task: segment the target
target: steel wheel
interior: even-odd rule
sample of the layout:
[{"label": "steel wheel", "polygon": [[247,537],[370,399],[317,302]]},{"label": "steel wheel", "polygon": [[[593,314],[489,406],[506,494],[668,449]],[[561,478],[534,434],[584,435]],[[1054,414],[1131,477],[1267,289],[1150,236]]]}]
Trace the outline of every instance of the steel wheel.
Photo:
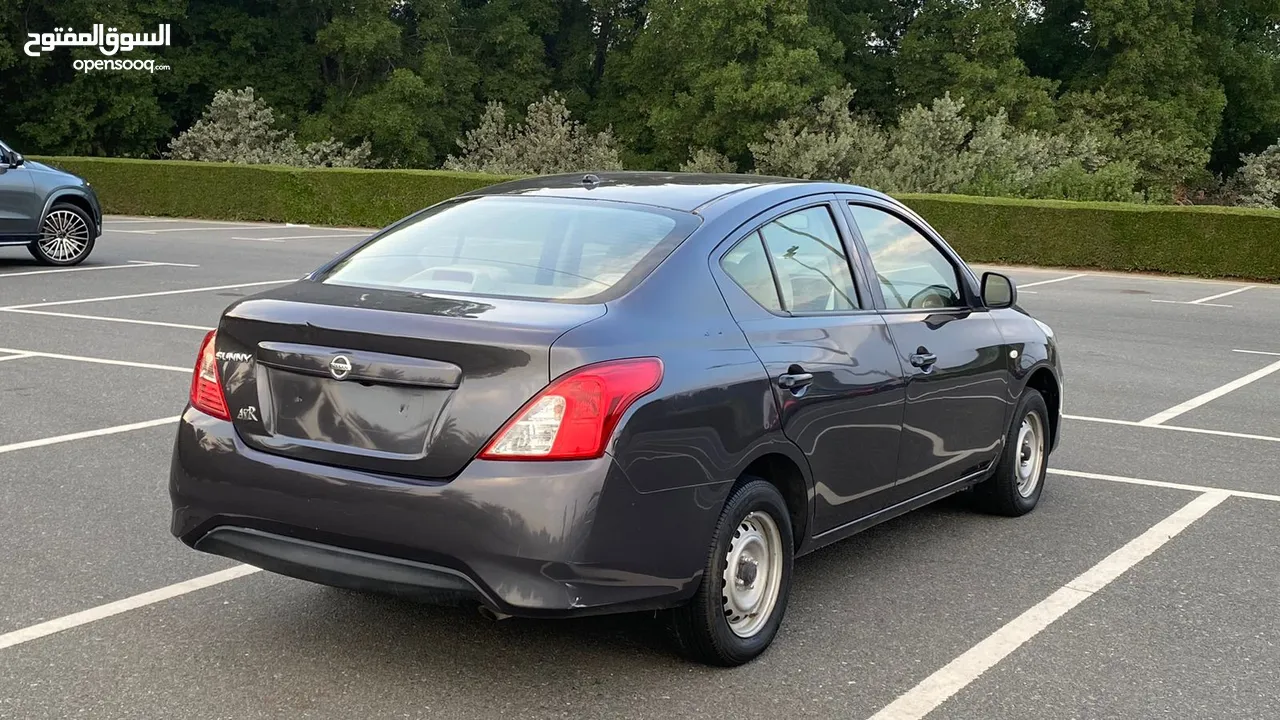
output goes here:
[{"label": "steel wheel", "polygon": [[1017,462],[1016,466],[1017,482],[1017,492],[1024,498],[1030,497],[1035,490],[1039,482],[1044,461],[1045,437],[1044,426],[1039,414],[1030,411],[1023,419],[1017,438]]},{"label": "steel wheel", "polygon": [[41,236],[38,242],[40,251],[54,262],[68,262],[78,257],[86,251],[90,242],[90,229],[87,222],[77,213],[63,209],[56,209],[49,213],[41,226]]},{"label": "steel wheel", "polygon": [[728,549],[723,580],[723,607],[731,632],[742,638],[752,638],[767,622],[777,602],[783,574],[783,550],[781,534],[770,514],[754,510],[740,521]]}]

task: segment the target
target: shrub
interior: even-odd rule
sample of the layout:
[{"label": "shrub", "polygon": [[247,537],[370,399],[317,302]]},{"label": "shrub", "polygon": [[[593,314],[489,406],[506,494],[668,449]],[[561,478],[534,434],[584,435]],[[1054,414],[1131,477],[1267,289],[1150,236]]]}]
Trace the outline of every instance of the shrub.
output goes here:
[{"label": "shrub", "polygon": [[273,110],[257,96],[251,86],[238,91],[228,90],[218,91],[200,120],[171,141],[168,156],[174,159],[207,162],[225,162],[241,164],[262,164],[307,167],[366,167],[370,165],[371,148],[367,141],[352,149],[333,138],[300,147],[292,133],[274,128],[275,119]]},{"label": "shrub", "polygon": [[1238,194],[1238,204],[1248,207],[1276,208],[1280,203],[1280,142],[1257,154],[1241,155],[1242,164],[1230,183],[1232,190]]},{"label": "shrub", "polygon": [[884,173],[883,158],[888,146],[887,138],[869,119],[855,115],[848,109],[854,91],[847,87],[826,97],[798,117],[782,120],[766,131],[764,141],[750,145],[757,171],[763,174],[810,179],[844,180],[873,187],[887,186],[889,179]]},{"label": "shrub", "polygon": [[508,124],[503,104],[494,101],[488,104],[478,127],[469,131],[457,142],[463,152],[459,157],[449,156],[443,166],[445,170],[513,175],[526,174],[548,174],[594,170],[618,170],[622,167],[611,129],[592,135],[576,121],[571,120],[568,108],[560,95],[553,94],[529,105],[524,124]]},{"label": "shrub", "polygon": [[737,173],[738,169],[735,163],[726,156],[713,149],[698,148],[692,152],[689,159],[680,168],[681,172],[696,173]]},{"label": "shrub", "polygon": [[853,91],[847,89],[828,96],[801,116],[780,121],[766,133],[765,141],[751,146],[759,172],[799,177],[842,180],[891,192],[948,193],[988,196],[1039,197],[1108,200],[1132,200],[1136,171],[1131,163],[1118,164],[1107,161],[1098,138],[1083,132],[1071,137],[1014,129],[1004,110],[975,122],[965,114],[963,101],[946,95],[935,100],[928,108],[919,105],[903,112],[894,128],[883,132],[869,120],[854,115],[848,110]]}]

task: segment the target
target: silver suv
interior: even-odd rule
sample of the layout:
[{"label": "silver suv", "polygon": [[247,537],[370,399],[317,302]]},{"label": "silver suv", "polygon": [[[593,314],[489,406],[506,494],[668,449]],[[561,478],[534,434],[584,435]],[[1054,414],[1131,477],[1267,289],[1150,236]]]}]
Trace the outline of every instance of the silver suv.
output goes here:
[{"label": "silver suv", "polygon": [[22,155],[0,141],[0,246],[25,245],[37,260],[48,265],[68,266],[80,264],[89,256],[101,232],[102,212],[96,193],[87,181],[75,175],[41,163],[24,159]]}]

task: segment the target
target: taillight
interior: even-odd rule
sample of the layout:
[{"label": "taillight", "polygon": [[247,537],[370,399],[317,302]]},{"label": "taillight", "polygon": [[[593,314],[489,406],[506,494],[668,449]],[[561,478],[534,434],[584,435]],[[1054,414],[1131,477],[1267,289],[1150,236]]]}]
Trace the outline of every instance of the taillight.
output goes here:
[{"label": "taillight", "polygon": [[567,460],[599,458],[603,453],[606,445],[621,417],[636,400],[658,388],[663,376],[663,366],[658,358],[639,358],[606,362],[582,367],[559,378],[522,407],[503,427],[479,455],[482,460]]},{"label": "taillight", "polygon": [[215,348],[216,330],[207,333],[200,348],[192,380],[189,401],[193,408],[217,418],[230,421],[230,417],[224,395],[216,362]]}]

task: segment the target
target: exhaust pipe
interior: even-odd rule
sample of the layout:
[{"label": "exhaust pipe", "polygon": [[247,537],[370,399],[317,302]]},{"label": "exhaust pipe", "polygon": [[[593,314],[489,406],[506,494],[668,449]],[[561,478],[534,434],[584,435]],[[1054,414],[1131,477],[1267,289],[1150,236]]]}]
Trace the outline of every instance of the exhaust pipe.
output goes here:
[{"label": "exhaust pipe", "polygon": [[479,605],[478,608],[479,613],[482,617],[495,622],[507,619],[512,616],[497,612],[484,605]]}]

